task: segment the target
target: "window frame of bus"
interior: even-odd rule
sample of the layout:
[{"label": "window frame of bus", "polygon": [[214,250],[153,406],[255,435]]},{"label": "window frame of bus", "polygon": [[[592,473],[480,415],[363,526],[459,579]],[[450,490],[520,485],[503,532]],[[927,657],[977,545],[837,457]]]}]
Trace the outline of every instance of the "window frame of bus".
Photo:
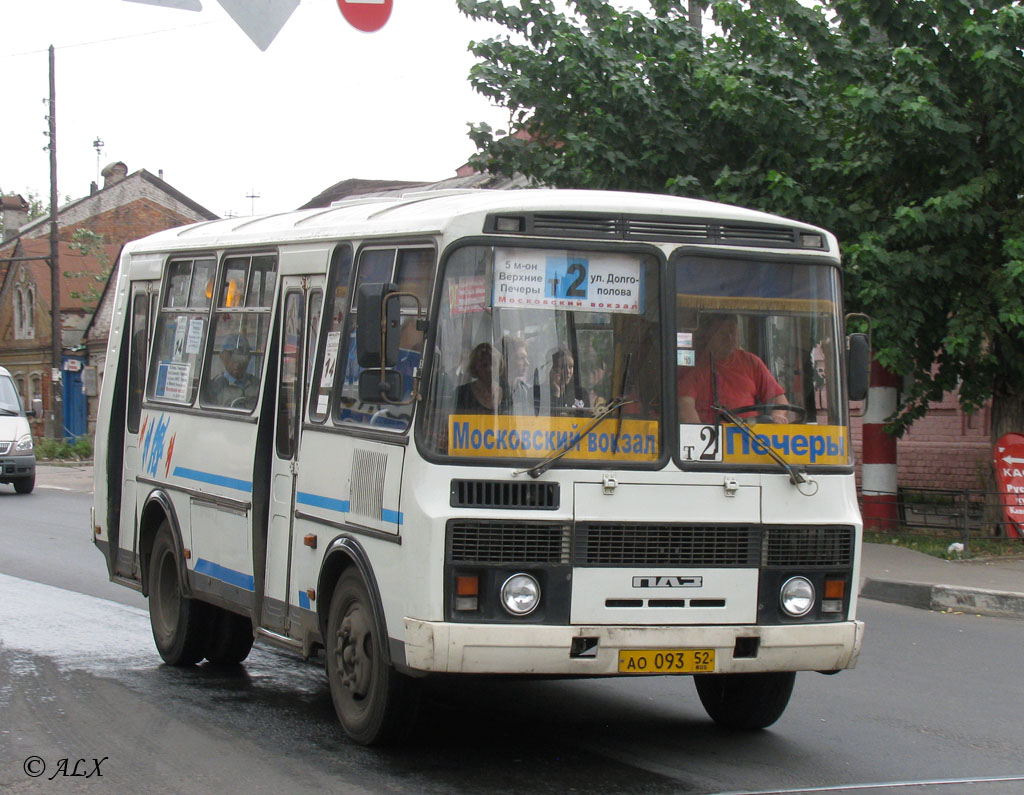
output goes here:
[{"label": "window frame of bus", "polygon": [[[444,297],[444,287],[450,262],[456,252],[467,247],[483,247],[491,249],[491,277],[493,281],[493,253],[495,248],[509,247],[588,252],[630,254],[654,259],[648,272],[657,279],[658,296],[650,305],[657,308],[657,339],[664,353],[673,338],[667,323],[662,322],[672,305],[664,287],[669,278],[668,257],[661,248],[653,244],[579,239],[552,238],[543,240],[477,236],[466,236],[446,248],[436,270],[435,285],[429,316],[431,320],[428,336],[424,343],[420,403],[429,404],[429,389],[434,378],[436,338],[440,330],[441,303]],[[567,466],[582,469],[606,469],[610,466],[634,470],[662,470],[675,455],[669,448],[670,441],[678,442],[677,432],[670,434],[665,427],[676,418],[675,408],[670,411],[663,409],[659,418],[658,441],[660,448],[658,458],[652,461],[573,460],[556,462],[552,468]],[[437,464],[507,467],[517,459],[494,457],[461,457],[438,453],[430,446],[425,422],[418,422],[415,435],[417,448],[424,459]],[[658,364],[660,375],[660,399],[664,408],[669,400],[675,401],[675,383],[668,384],[669,361],[667,355],[662,355]],[[675,295],[673,282],[672,302]]]},{"label": "window frame of bus", "polygon": [[[169,256],[164,266],[161,282],[159,303],[155,319],[151,344],[145,399],[172,406],[190,407],[196,402],[203,363],[206,338],[209,328],[210,311],[213,303],[213,294],[206,297],[204,305],[192,306],[191,301],[195,295],[194,286],[196,263],[210,261],[213,265],[212,280],[216,281],[219,270],[218,255],[214,252],[198,252],[186,255]],[[205,317],[199,349],[191,355],[196,357],[191,367],[198,363],[195,373],[189,373],[189,392],[187,401],[155,394],[158,380],[157,373],[161,363],[159,348],[166,343],[163,338],[169,327],[169,319],[173,316],[175,320],[175,332],[169,343],[173,347],[176,343],[177,331],[176,322],[183,315],[189,317]],[[174,265],[189,262],[188,288],[185,292],[186,303],[182,306],[171,306],[170,302],[175,297],[170,288]],[[187,344],[187,328],[183,337],[183,343]],[[168,364],[175,363],[171,359]]]},{"label": "window frame of bus", "polygon": [[[262,393],[262,384],[267,365],[274,312],[274,307],[280,281],[279,274],[279,254],[277,250],[260,249],[251,251],[231,251],[222,253],[215,293],[216,300],[211,304],[209,320],[205,343],[203,365],[200,376],[199,405],[202,409],[220,411],[235,415],[251,415],[259,404]],[[210,377],[213,357],[220,354],[216,344],[220,336],[216,331],[221,318],[229,319],[233,316],[242,318],[255,317],[258,343],[255,347],[249,340],[249,332],[236,331],[227,333],[244,335],[250,347],[248,370],[254,361],[260,363],[253,376],[256,386],[255,399],[250,407],[226,405],[210,401],[208,391],[210,383],[217,376]],[[246,260],[245,280],[241,293],[241,304],[228,305],[230,284],[228,278],[230,264],[238,260]],[[264,258],[272,262],[272,269],[262,269],[264,273],[273,273],[272,285],[269,296],[265,295],[266,287],[265,281],[256,303],[250,303],[256,260]]]},{"label": "window frame of bus", "polygon": [[[152,324],[153,308],[152,294],[146,289],[139,289],[131,295],[128,308],[129,330],[128,345],[129,343],[128,396],[126,410],[126,426],[129,433],[136,435],[139,431],[146,387],[146,375],[149,369],[150,329]],[[141,302],[145,310],[140,314],[138,306]],[[140,331],[144,334],[141,343],[137,338]]]},{"label": "window frame of bus", "polygon": [[[383,433],[388,435],[407,434],[412,424],[415,407],[414,403],[404,405],[396,404],[364,404],[358,400],[358,375],[365,369],[355,364],[351,389],[355,394],[354,406],[372,405],[378,407],[374,413],[362,420],[339,416],[347,407],[342,407],[342,400],[346,392],[347,377],[352,360],[349,354],[354,344],[358,323],[356,300],[359,286],[363,283],[394,282],[400,292],[417,292],[408,288],[410,279],[398,279],[404,252],[427,252],[429,261],[424,277],[418,282],[426,286],[425,300],[420,303],[428,305],[433,291],[438,259],[436,241],[419,238],[397,241],[369,241],[362,244],[354,256],[348,303],[348,310],[338,352],[338,360],[330,404],[330,413],[333,427]],[[365,257],[374,252],[392,252],[391,263],[386,273],[374,273],[372,282],[362,280]],[[374,415],[392,405],[400,415],[388,419],[401,426],[371,425]],[[417,315],[416,308],[403,301],[400,308],[401,323],[415,322]],[[415,366],[422,370],[426,334],[419,330],[419,362]]]},{"label": "window frame of bus", "polygon": [[[333,395],[341,358],[341,343],[345,336],[345,329],[348,319],[348,309],[354,258],[353,244],[345,242],[337,245],[331,255],[331,262],[321,308],[315,363],[310,380],[307,407],[307,420],[311,423],[321,427],[332,413]],[[334,373],[329,376],[329,381],[324,383],[323,372],[329,335],[336,332],[339,336],[334,354]],[[339,298],[345,303],[338,328],[334,329],[332,323],[325,322],[325,317],[334,317],[336,304]],[[319,403],[325,397],[326,403],[321,411]],[[338,290],[344,286],[344,293],[339,296]]]},{"label": "window frame of bus", "polygon": [[[691,245],[682,245],[673,250],[667,260],[666,278],[672,282],[671,296],[666,290],[666,298],[668,302],[666,327],[674,340],[677,320],[676,314],[677,270],[680,260],[687,258],[793,265],[832,269],[835,273],[833,302],[836,308],[835,318],[837,324],[841,322],[843,307],[843,269],[837,258],[821,253],[799,256],[791,252],[722,251]],[[670,389],[674,417],[671,456],[676,466],[683,470],[711,472],[725,471],[762,472],[778,467],[772,462],[757,464],[739,464],[735,462],[707,462],[683,460],[680,453],[680,424],[677,388],[678,367],[670,356],[666,358],[673,376],[666,386]],[[850,428],[849,406],[845,402],[845,345],[837,343],[838,358],[836,365],[839,422],[834,427]],[[845,473],[854,469],[852,436],[848,439],[847,464],[799,465],[809,473]],[[837,329],[838,339],[843,340],[841,329]]]}]

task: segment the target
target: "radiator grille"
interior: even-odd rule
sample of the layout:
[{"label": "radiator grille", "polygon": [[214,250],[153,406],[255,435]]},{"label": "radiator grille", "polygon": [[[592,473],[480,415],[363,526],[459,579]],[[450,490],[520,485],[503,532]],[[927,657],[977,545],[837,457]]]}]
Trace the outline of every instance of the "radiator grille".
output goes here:
[{"label": "radiator grille", "polygon": [[506,508],[545,510],[553,510],[559,508],[559,484],[552,482],[524,482],[469,480],[453,480],[451,484],[451,499],[450,503],[453,507]]},{"label": "radiator grille", "polygon": [[574,564],[581,566],[616,566],[631,565],[654,566],[757,566],[759,562],[759,534],[756,528],[745,526],[718,527],[647,524],[578,523],[575,538]]},{"label": "radiator grille", "polygon": [[353,452],[350,488],[350,513],[379,521],[382,515],[384,489],[386,473],[387,457],[385,453],[356,448]]},{"label": "radiator grille", "polygon": [[569,547],[570,533],[568,524],[551,524],[471,520],[451,520],[448,525],[449,561],[463,563],[503,564],[510,563],[536,563],[565,564],[569,562]]},{"label": "radiator grille", "polygon": [[766,529],[765,556],[765,565],[781,567],[814,566],[845,567],[852,565],[854,531],[852,527],[802,527],[780,528],[774,527]]},{"label": "radiator grille", "polygon": [[9,450],[13,443],[14,442],[0,442],[0,454],[6,454]]}]

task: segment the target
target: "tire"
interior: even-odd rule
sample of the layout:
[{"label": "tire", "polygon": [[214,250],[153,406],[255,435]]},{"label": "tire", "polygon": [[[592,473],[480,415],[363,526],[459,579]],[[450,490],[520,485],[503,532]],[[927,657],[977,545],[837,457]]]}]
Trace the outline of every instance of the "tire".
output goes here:
[{"label": "tire", "polygon": [[373,607],[366,585],[356,570],[349,568],[340,578],[331,601],[325,646],[327,672],[333,704],[342,727],[351,738],[362,745],[385,744],[399,741],[406,736],[415,718],[419,702],[419,689],[415,681],[399,673],[385,660],[384,647],[386,640],[379,631],[374,618]]},{"label": "tire", "polygon": [[34,471],[31,475],[13,480],[12,482],[14,486],[16,493],[21,494],[27,494],[33,491],[35,483],[35,474]]},{"label": "tire", "polygon": [[200,661],[205,655],[205,645],[208,621],[207,605],[182,595],[177,550],[166,519],[158,530],[152,549],[149,566],[149,611],[154,640],[161,657],[169,665],[181,667],[192,665]]},{"label": "tire", "polygon": [[246,659],[250,652],[254,641],[253,627],[249,618],[218,607],[207,606],[209,616],[208,633],[206,639],[205,657],[211,663],[217,665],[236,665]]},{"label": "tire", "polygon": [[775,723],[784,712],[789,702],[795,680],[795,672],[747,674],[707,674],[694,676],[694,682],[701,701],[708,715],[718,724],[729,729],[746,730],[763,729]]}]

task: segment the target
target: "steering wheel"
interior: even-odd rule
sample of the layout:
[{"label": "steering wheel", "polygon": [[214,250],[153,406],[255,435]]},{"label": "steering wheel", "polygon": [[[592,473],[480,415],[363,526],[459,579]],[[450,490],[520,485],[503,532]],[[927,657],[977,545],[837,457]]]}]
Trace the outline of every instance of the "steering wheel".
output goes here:
[{"label": "steering wheel", "polygon": [[753,411],[757,412],[757,421],[768,423],[772,422],[771,416],[772,412],[785,410],[797,414],[796,423],[802,423],[806,416],[806,410],[800,406],[786,403],[782,404],[777,404],[759,403],[736,408],[730,408],[729,411],[737,417],[742,414]]},{"label": "steering wheel", "polygon": [[250,409],[255,406],[255,397],[245,395],[241,395],[233,399],[229,404],[229,408],[235,408]]}]

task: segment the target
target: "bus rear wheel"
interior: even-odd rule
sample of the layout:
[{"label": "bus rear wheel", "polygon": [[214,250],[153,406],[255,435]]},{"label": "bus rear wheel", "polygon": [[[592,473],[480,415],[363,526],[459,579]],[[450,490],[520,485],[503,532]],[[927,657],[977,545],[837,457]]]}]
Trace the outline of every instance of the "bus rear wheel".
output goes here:
[{"label": "bus rear wheel", "polygon": [[235,665],[245,660],[251,651],[254,641],[253,626],[249,618],[215,606],[207,605],[207,609],[210,613],[208,634],[206,641],[205,657],[211,663],[217,665]]},{"label": "bus rear wheel", "polygon": [[163,660],[170,665],[182,667],[195,664],[205,656],[205,644],[208,624],[205,604],[187,597],[182,592],[177,551],[168,524],[164,521],[158,531],[152,549],[149,568],[149,611],[154,641]]},{"label": "bus rear wheel", "polygon": [[694,682],[700,699],[708,715],[721,726],[732,729],[745,730],[763,729],[775,723],[784,712],[790,699],[795,680],[795,672],[770,672],[747,674],[707,674],[694,676]]},{"label": "bus rear wheel", "polygon": [[354,740],[362,745],[384,744],[401,740],[411,727],[418,707],[418,688],[412,679],[399,673],[386,660],[384,650],[386,639],[378,630],[369,593],[360,575],[353,569],[348,569],[340,578],[331,601],[325,645],[327,673],[334,707],[343,729]]}]

